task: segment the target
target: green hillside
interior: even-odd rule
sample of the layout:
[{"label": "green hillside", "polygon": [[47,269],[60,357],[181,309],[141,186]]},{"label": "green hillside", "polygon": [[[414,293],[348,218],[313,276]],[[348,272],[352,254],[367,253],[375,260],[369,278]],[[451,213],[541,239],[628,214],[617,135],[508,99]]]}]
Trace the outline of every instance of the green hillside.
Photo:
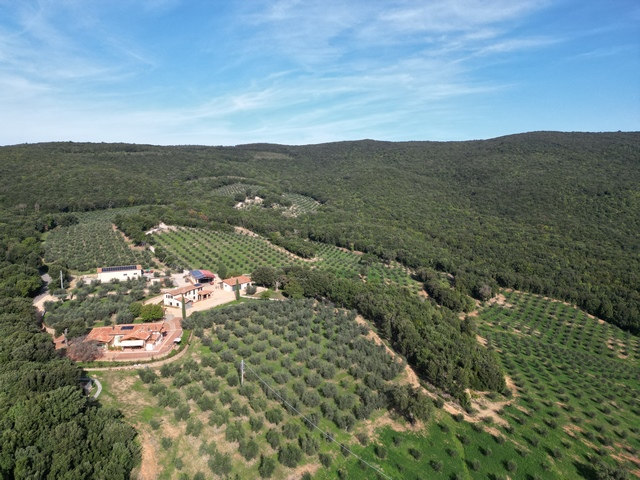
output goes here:
[{"label": "green hillside", "polygon": [[[640,133],[574,133],[536,132],[483,141],[386,143],[368,140],[296,147],[260,144],[231,147],[159,147],[142,145],[61,143],[0,147],[0,176],[14,180],[0,185],[0,203],[36,218],[52,212],[88,210],[131,205],[171,205],[153,215],[196,226],[206,226],[207,222],[243,225],[265,234],[278,231],[375,254],[386,260],[397,260],[412,268],[427,267],[453,274],[455,288],[466,294],[477,294],[482,285],[501,286],[550,295],[576,303],[590,312],[636,334],[640,328],[640,215]],[[276,201],[289,195],[303,195],[321,202],[312,215],[288,216],[273,208],[234,209],[234,198],[218,196],[219,188],[240,183],[262,187]]]}]

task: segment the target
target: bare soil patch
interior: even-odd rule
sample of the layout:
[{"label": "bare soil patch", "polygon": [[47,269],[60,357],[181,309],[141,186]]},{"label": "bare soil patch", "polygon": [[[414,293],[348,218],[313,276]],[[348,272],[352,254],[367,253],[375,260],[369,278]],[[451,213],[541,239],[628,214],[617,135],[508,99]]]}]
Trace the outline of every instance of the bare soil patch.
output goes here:
[{"label": "bare soil patch", "polygon": [[158,447],[157,441],[147,432],[136,426],[137,429],[140,434],[139,438],[142,450],[142,459],[139,471],[137,476],[138,480],[154,480],[158,478],[159,474],[159,467],[157,455]]}]

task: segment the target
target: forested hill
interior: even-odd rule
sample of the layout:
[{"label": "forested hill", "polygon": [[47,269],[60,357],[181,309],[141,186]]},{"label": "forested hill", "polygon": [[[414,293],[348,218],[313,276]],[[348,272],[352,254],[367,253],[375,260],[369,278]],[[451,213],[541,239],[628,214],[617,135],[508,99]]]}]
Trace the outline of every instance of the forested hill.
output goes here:
[{"label": "forested hill", "polygon": [[[148,213],[178,221],[241,224],[265,233],[279,231],[373,253],[385,259],[396,259],[411,267],[444,271],[453,274],[455,290],[478,296],[483,287],[500,285],[545,294],[575,302],[591,312],[637,334],[640,327],[640,133],[576,133],[536,132],[480,141],[456,142],[379,142],[370,140],[302,146],[257,144],[232,147],[163,147],[139,145],[59,143],[0,147],[0,205],[14,213],[33,217],[41,230],[54,225],[51,213],[131,205],[167,205],[172,207]],[[304,194],[323,203],[315,214],[286,217],[277,210],[261,208],[242,211],[233,210],[234,198],[215,195],[218,188],[232,184],[254,185],[275,198],[283,193]]]}]

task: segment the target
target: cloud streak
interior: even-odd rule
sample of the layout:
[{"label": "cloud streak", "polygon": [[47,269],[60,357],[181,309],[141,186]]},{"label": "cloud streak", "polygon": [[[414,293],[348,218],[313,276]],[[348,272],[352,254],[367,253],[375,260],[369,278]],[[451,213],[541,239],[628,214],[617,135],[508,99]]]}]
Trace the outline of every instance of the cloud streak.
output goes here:
[{"label": "cloud streak", "polygon": [[[170,0],[88,5],[84,0],[0,2],[0,112],[0,144],[59,139],[161,143],[229,144],[258,141],[304,143],[366,137],[392,140],[478,138],[490,129],[484,116],[491,113],[495,134],[509,133],[514,124],[511,114],[531,102],[525,88],[536,79],[527,68],[547,68],[548,58],[580,59],[585,63],[617,60],[633,54],[628,35],[612,41],[621,31],[619,16],[602,25],[586,24],[569,31],[557,19],[562,13],[552,3],[526,0],[397,0],[373,3],[364,1],[258,0],[239,3]],[[552,98],[575,82],[567,73],[566,81],[547,93]],[[537,125],[523,117],[520,129]]]}]

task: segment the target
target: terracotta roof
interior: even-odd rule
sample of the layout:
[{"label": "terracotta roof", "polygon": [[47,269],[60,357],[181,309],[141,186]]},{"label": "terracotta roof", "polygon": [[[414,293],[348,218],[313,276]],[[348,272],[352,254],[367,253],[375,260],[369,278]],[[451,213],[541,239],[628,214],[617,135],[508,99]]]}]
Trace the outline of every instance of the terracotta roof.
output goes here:
[{"label": "terracotta roof", "polygon": [[126,335],[120,340],[122,341],[135,340],[144,340],[144,341],[148,340],[151,336],[151,332],[147,331],[139,331],[131,334]]},{"label": "terracotta roof", "polygon": [[115,325],[113,326],[93,328],[87,336],[86,341],[96,341],[102,343],[108,343],[117,335],[123,335],[123,339],[141,339],[146,340],[154,332],[162,332],[164,329],[164,323],[145,323],[141,324]]},{"label": "terracotta roof", "polygon": [[236,286],[236,280],[238,284],[241,284],[250,283],[252,278],[242,275],[241,276],[233,277],[226,279],[223,280],[223,284],[224,283],[231,286]]},{"label": "terracotta roof", "polygon": [[95,341],[101,343],[109,343],[117,333],[110,328],[112,327],[98,327],[100,328],[95,328],[91,330],[91,331],[87,336],[85,341]]},{"label": "terracotta roof", "polygon": [[175,296],[187,293],[194,290],[200,289],[204,288],[200,285],[196,286],[193,285],[182,287],[170,291],[166,293]]}]

